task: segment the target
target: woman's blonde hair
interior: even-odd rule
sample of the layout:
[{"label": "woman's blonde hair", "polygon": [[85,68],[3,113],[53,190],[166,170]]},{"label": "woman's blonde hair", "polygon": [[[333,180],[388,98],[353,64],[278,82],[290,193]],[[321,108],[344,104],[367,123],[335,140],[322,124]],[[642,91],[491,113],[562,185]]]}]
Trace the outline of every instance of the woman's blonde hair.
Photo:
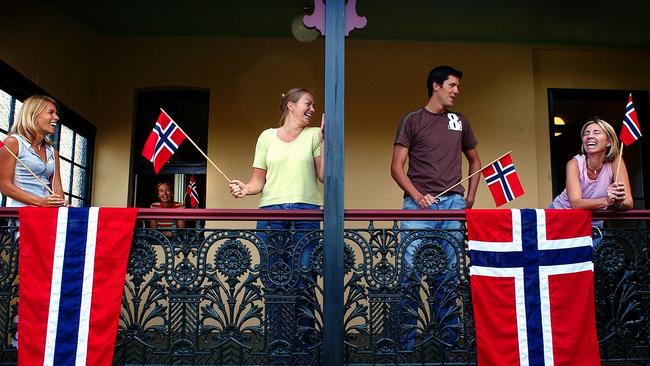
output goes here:
[{"label": "woman's blonde hair", "polygon": [[304,88],[293,88],[288,91],[282,95],[282,100],[280,105],[280,109],[282,113],[281,118],[278,125],[282,126],[289,112],[288,107],[288,102],[297,103],[303,95],[307,93],[313,96],[313,94],[311,90]]},{"label": "woman's blonde hair", "polygon": [[[581,127],[581,140],[587,127],[592,124],[596,124],[600,126],[605,133],[609,140],[609,146],[606,152],[604,160],[606,162],[610,162],[614,161],[617,157],[619,153],[619,143],[618,138],[614,129],[609,123],[597,117],[595,117],[588,121]],[[581,150],[582,154],[586,154],[583,142],[581,145]]]},{"label": "woman's blonde hair", "polygon": [[[53,104],[58,112],[58,103],[53,98],[42,95],[35,95],[28,98],[24,101],[16,120],[10,131],[12,133],[21,135],[31,142],[37,136],[37,127],[36,118],[38,114],[45,110],[48,102]],[[52,145],[52,143],[45,135],[44,144],[48,145]]]}]

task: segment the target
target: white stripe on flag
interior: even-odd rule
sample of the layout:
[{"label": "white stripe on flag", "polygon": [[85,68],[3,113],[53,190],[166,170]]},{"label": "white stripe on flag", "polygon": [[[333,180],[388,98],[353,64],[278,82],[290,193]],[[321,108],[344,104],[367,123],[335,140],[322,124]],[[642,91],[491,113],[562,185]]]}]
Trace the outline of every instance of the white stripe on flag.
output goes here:
[{"label": "white stripe on flag", "polygon": [[59,208],[58,212],[57,221],[53,266],[49,307],[48,312],[46,339],[43,366],[52,366],[54,359],[56,340],[58,317],[60,301],[63,266],[65,252],[65,248],[67,232],[67,226],[68,208]]},{"label": "white stripe on flag", "polygon": [[529,366],[528,353],[526,311],[525,298],[524,277],[523,268],[501,268],[477,266],[470,266],[470,275],[488,276],[497,277],[507,277],[514,278],[516,314],[518,337],[518,346],[519,350],[520,366]]},{"label": "white stripe on flag", "polygon": [[90,314],[94,274],[94,266],[98,219],[98,207],[90,207],[88,214],[88,221],[84,270],[81,302],[80,306],[79,327],[76,355],[76,366],[85,366],[87,358],[87,351],[89,327]]},{"label": "white stripe on flag", "polygon": [[551,321],[550,306],[549,275],[573,273],[587,271],[593,271],[593,262],[583,262],[562,265],[544,266],[539,266],[540,292],[540,298],[541,316],[543,337],[545,365],[554,365],[552,334]]}]

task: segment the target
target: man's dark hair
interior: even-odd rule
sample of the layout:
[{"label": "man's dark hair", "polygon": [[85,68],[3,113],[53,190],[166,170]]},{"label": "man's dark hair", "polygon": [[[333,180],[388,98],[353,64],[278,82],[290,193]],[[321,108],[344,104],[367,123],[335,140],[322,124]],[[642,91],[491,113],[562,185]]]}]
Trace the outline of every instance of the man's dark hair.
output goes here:
[{"label": "man's dark hair", "polygon": [[433,84],[434,82],[441,86],[443,85],[444,81],[448,79],[449,75],[453,75],[460,79],[462,78],[463,74],[460,70],[457,70],[450,66],[442,65],[443,66],[438,66],[432,69],[429,74],[427,79],[427,83],[428,95],[430,98],[433,94]]}]

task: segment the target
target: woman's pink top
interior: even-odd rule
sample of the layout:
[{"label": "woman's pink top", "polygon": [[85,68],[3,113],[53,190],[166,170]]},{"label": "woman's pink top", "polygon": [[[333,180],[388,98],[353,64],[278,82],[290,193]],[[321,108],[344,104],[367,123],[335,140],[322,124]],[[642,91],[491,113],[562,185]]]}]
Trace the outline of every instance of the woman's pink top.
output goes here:
[{"label": "woman's pink top", "polygon": [[[607,196],[607,187],[613,182],[613,171],[611,162],[605,164],[595,180],[589,179],[586,167],[586,155],[577,155],[573,157],[575,158],[578,164],[581,190],[582,190],[582,199],[593,199],[602,198]],[[566,187],[563,192],[555,198],[552,204],[554,208],[572,208],[568,198]]]}]

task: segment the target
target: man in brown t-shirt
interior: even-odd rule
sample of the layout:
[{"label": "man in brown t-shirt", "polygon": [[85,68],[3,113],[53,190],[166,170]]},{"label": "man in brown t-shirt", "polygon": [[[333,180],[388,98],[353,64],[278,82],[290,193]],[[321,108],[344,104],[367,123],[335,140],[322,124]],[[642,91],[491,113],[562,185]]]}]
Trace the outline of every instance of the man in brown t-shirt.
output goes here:
[{"label": "man in brown t-shirt", "polygon": [[[462,176],[461,170],[462,166],[461,153],[465,155],[469,163],[469,175],[480,169],[481,164],[476,147],[477,143],[466,117],[459,113],[449,111],[459,93],[459,85],[463,73],[449,66],[438,66],[431,70],[427,79],[429,101],[423,108],[407,114],[401,121],[396,133],[391,166],[391,175],[404,192],[404,209],[421,209],[444,210],[469,208],[473,206],[479,179],[478,174],[470,179],[466,196],[463,198],[464,188],[460,185],[435,200],[434,197],[460,181]],[[450,240],[433,235],[434,241],[428,241],[427,245],[438,246],[440,250],[432,247],[432,252],[447,258],[439,258],[444,264],[444,268],[436,277],[436,281],[443,281],[449,291],[455,291],[458,267],[454,247]],[[406,236],[401,236],[407,244],[404,254],[406,273],[402,282],[407,287],[408,277],[420,279],[421,274],[414,273],[414,261],[433,258],[415,253],[422,240],[411,240]],[[400,226],[403,230],[416,229],[430,229],[457,230],[461,228],[460,221],[403,221]],[[457,339],[459,322],[457,317],[447,317],[447,321],[441,328],[446,334],[441,335],[445,342],[452,343]],[[440,313],[455,312],[455,295],[445,296],[442,290],[436,298]],[[401,348],[409,350],[413,347],[415,335],[413,329],[401,342]],[[458,251],[462,243],[462,232],[452,232]],[[402,304],[407,307],[413,307],[417,305],[407,301]],[[407,158],[409,162],[407,174],[403,171]],[[412,323],[413,319],[405,319],[405,323]],[[443,299],[453,299],[445,304]]]},{"label": "man in brown t-shirt", "polygon": [[[477,142],[466,118],[462,114],[449,112],[447,108],[452,107],[459,92],[459,85],[463,73],[448,66],[438,66],[431,71],[427,80],[429,100],[425,107],[408,114],[402,119],[395,138],[391,168],[392,177],[404,192],[404,198],[411,198],[420,209],[433,208],[435,196],[461,180],[461,152],[465,155],[469,163],[469,175],[480,169],[480,161],[476,147]],[[472,208],[480,176],[476,175],[470,179],[467,194],[465,198],[466,207]],[[464,188],[460,185],[448,193],[463,194]],[[408,173],[403,173],[407,156],[409,160]]]}]

